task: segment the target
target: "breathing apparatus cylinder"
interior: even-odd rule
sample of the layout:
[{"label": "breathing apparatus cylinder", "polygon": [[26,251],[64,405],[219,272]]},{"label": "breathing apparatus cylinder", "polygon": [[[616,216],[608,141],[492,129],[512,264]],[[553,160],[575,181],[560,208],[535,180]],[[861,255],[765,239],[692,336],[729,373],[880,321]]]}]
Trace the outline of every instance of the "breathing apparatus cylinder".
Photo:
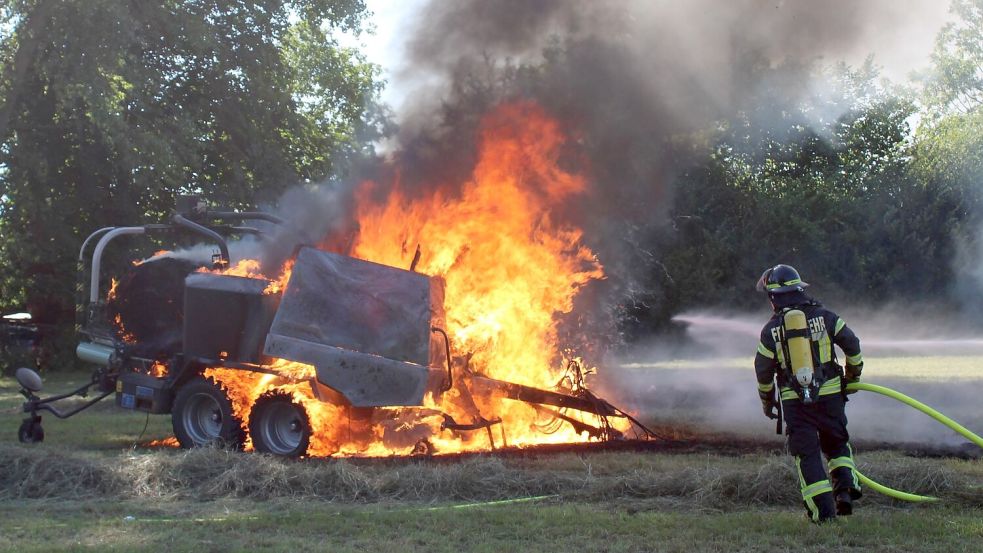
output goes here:
[{"label": "breathing apparatus cylinder", "polygon": [[793,377],[802,389],[802,399],[804,403],[810,403],[815,400],[818,392],[813,385],[814,381],[815,367],[806,317],[803,311],[796,309],[791,309],[784,314],[784,324],[788,354],[788,365]]}]

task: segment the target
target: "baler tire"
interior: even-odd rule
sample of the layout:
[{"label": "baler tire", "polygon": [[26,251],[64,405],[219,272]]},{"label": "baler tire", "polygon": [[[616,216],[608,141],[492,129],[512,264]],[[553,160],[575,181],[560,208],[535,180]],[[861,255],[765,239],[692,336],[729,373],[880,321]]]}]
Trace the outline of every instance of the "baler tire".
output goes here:
[{"label": "baler tire", "polygon": [[172,425],[174,433],[183,449],[215,445],[230,449],[242,449],[246,436],[241,419],[235,415],[232,403],[227,393],[216,381],[210,378],[195,378],[179,388],[176,394],[172,410]]},{"label": "baler tire", "polygon": [[294,458],[306,455],[309,445],[312,432],[309,416],[304,406],[294,400],[290,394],[282,391],[273,391],[258,398],[253,407],[249,417],[249,429],[256,451],[284,457]]},{"label": "baler tire", "polygon": [[44,441],[44,431],[40,422],[34,422],[29,420],[23,422],[18,431],[18,438],[21,443],[39,443]]}]

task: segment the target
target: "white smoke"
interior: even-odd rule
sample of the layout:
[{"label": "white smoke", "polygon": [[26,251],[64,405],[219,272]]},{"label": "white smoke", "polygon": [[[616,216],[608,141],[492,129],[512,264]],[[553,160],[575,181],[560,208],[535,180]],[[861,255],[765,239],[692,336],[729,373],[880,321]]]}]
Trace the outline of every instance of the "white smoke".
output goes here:
[{"label": "white smoke", "polygon": [[[681,314],[675,319],[686,326],[684,339],[661,340],[610,361],[599,374],[602,392],[625,402],[643,417],[667,424],[680,424],[703,431],[752,435],[763,438],[774,435],[774,422],[763,416],[757,396],[753,360],[760,330],[770,316],[769,312],[754,315],[705,311]],[[868,314],[845,312],[842,316],[861,339],[865,362],[863,381],[887,386],[928,404],[977,433],[983,432],[983,412],[979,411],[979,390],[983,382],[983,340],[971,330],[960,330],[952,320],[900,318],[894,310]],[[852,438],[861,442],[919,444],[931,446],[956,447],[966,443],[965,439],[922,413],[896,401],[870,392],[859,392],[850,396],[847,411]]]},{"label": "white smoke", "polygon": [[[325,249],[345,249],[354,231],[353,208],[351,204],[351,185],[336,183],[327,183],[320,185],[302,185],[291,188],[281,197],[276,207],[265,211],[282,219],[283,224],[275,224],[264,220],[246,221],[242,224],[258,229],[260,234],[246,234],[239,238],[230,239],[227,243],[231,265],[246,259],[260,260],[263,274],[271,278],[276,276],[286,260],[291,257],[297,247],[304,245],[320,246]],[[210,266],[214,258],[220,251],[217,244],[204,242],[189,247],[179,248],[144,259],[144,263],[170,258],[188,261],[203,266]]]}]

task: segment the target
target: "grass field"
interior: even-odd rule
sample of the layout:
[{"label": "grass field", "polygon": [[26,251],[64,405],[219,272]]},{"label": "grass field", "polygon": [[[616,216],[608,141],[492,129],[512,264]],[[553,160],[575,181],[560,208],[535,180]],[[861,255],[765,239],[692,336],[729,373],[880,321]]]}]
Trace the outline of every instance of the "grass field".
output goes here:
[{"label": "grass field", "polygon": [[[941,504],[907,505],[867,492],[855,516],[819,528],[805,521],[790,460],[768,439],[742,452],[709,445],[667,450],[471,456],[458,459],[308,460],[286,461],[254,454],[209,450],[148,449],[134,445],[170,435],[169,418],[118,411],[110,401],[66,422],[45,416],[46,442],[26,447],[16,443],[20,399],[10,379],[0,380],[0,551],[72,551],[76,550],[167,551],[638,551],[983,551],[983,463],[978,459],[912,456],[901,450],[868,450],[859,459],[861,470],[877,480],[900,489],[942,497]],[[922,359],[890,378],[918,380],[933,367],[953,366],[953,359]],[[973,361],[958,359],[963,365],[956,387],[983,386],[983,376],[975,378]],[[69,389],[78,380],[60,377],[45,384],[51,392]],[[680,367],[654,367],[645,369],[670,372]]]},{"label": "grass field", "polygon": [[125,502],[91,502],[52,504],[25,503],[0,509],[4,522],[4,549],[14,551],[109,550],[132,551],[235,551],[258,550],[364,552],[369,551],[499,552],[508,551],[721,551],[913,551],[932,552],[979,551],[983,530],[980,513],[944,507],[926,511],[868,510],[832,527],[814,527],[790,510],[760,509],[710,513],[662,508],[635,512],[613,502],[584,503],[563,501],[457,509],[433,507],[409,508],[400,505],[358,506],[279,501],[267,503],[224,501],[207,504],[170,503],[162,506]]},{"label": "grass field", "polygon": [[[868,359],[868,373],[884,378],[937,381],[941,380],[952,381],[983,381],[983,357],[973,356],[936,356],[932,357],[912,356],[903,357],[897,356],[875,357]],[[751,366],[749,358],[733,358],[715,359],[713,364],[703,360],[675,360],[647,363],[628,363],[625,367],[658,370],[670,369],[694,371],[713,371],[722,368],[747,368]]]}]

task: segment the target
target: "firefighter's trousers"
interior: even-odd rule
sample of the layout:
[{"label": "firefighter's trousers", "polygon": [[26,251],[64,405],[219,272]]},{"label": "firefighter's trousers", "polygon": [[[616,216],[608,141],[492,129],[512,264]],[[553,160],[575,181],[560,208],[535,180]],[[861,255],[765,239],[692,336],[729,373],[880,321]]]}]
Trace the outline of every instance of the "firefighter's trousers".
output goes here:
[{"label": "firefighter's trousers", "polygon": [[[855,500],[861,495],[850,445],[845,412],[845,400],[842,394],[837,393],[823,396],[811,404],[804,404],[799,398],[782,400],[782,407],[787,428],[790,453],[794,456],[803,499],[811,519],[816,522],[836,517],[834,493],[847,490]],[[827,458],[829,475],[822,459],[823,455]]]}]

